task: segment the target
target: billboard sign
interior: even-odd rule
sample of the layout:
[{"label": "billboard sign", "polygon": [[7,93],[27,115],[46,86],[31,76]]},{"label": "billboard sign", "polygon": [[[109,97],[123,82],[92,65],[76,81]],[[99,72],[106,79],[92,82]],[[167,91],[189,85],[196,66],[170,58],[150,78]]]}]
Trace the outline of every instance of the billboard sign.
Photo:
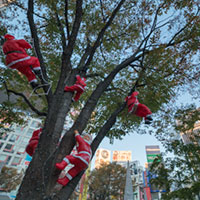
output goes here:
[{"label": "billboard sign", "polygon": [[113,155],[112,160],[116,162],[123,161],[130,161],[131,159],[131,151],[113,151]]}]

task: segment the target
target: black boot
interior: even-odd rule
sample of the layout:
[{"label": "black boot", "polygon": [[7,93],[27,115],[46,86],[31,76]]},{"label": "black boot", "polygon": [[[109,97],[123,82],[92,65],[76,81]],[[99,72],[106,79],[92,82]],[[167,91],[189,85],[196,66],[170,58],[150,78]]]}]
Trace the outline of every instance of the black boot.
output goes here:
[{"label": "black boot", "polygon": [[41,70],[41,69],[34,70],[33,68],[34,73],[40,78],[41,81],[42,79],[43,83],[48,83],[45,79]]},{"label": "black boot", "polygon": [[146,118],[148,120],[153,121],[153,117],[152,119],[151,115],[147,115]]},{"label": "black boot", "polygon": [[38,87],[40,85],[36,82],[30,82],[31,87],[34,89]]},{"label": "black boot", "polygon": [[151,124],[153,122],[147,119],[145,120],[145,124]]}]

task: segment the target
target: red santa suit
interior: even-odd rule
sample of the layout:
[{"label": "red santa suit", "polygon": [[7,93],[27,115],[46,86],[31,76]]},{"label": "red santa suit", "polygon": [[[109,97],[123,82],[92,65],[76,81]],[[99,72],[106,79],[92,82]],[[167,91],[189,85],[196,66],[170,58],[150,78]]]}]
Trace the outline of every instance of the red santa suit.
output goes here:
[{"label": "red santa suit", "polygon": [[150,124],[152,120],[153,120],[151,116],[152,112],[150,110],[146,105],[139,103],[138,98],[137,100],[137,96],[139,93],[135,91],[131,95],[126,97],[125,100],[127,102],[128,108],[128,112],[131,113],[135,114],[135,115],[140,117],[144,117],[145,121],[145,124]]},{"label": "red santa suit", "polygon": [[20,72],[25,75],[30,83],[34,82],[38,82],[37,81],[35,74],[34,75],[33,71],[37,74],[39,72],[41,72],[40,63],[38,59],[39,58],[29,56],[26,52],[26,49],[28,49],[32,48],[30,44],[24,40],[23,39],[17,40],[16,40],[14,36],[7,34],[4,37],[6,40],[3,45],[3,51],[6,56],[6,63],[7,67],[14,69],[16,69]]},{"label": "red santa suit", "polygon": [[78,134],[76,134],[75,137],[77,144],[77,152],[79,153],[72,155],[67,155],[60,163],[56,163],[56,168],[60,170],[62,170],[70,163],[74,165],[74,167],[70,169],[64,177],[57,180],[58,183],[64,186],[74,177],[83,170],[87,168],[91,158],[92,154],[91,148],[89,142],[85,140]]},{"label": "red santa suit", "polygon": [[65,92],[76,92],[74,99],[74,101],[78,101],[80,97],[84,91],[86,86],[86,82],[85,84],[86,79],[85,78],[81,78],[78,74],[76,77],[76,79],[77,79],[75,84],[72,86],[66,86],[64,89]]},{"label": "red santa suit", "polygon": [[39,138],[42,131],[41,127],[40,129],[34,131],[30,140],[29,139],[29,143],[26,148],[26,152],[31,156],[33,155],[38,144]]}]

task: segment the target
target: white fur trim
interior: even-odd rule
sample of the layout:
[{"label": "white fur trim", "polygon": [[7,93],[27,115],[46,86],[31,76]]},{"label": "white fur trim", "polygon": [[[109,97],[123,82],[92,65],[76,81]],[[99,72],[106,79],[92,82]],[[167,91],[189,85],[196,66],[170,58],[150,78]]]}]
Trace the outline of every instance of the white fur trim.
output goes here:
[{"label": "white fur trim", "polygon": [[63,160],[67,163],[70,164],[69,160],[65,157]]},{"label": "white fur trim", "polygon": [[37,83],[37,79],[34,79],[29,82],[29,83],[33,82]]},{"label": "white fur trim", "polygon": [[38,67],[34,67],[33,69],[34,71],[38,71],[42,69],[41,68],[39,65]]},{"label": "white fur trim", "polygon": [[80,88],[80,89],[84,91],[85,90],[81,85],[77,84],[75,85]]},{"label": "white fur trim", "polygon": [[80,151],[79,154],[86,154],[90,156],[91,158],[91,153],[90,153],[86,151]]},{"label": "white fur trim", "polygon": [[28,56],[27,57],[20,59],[14,61],[8,64],[7,67],[10,67],[15,64],[19,62],[27,60],[31,58],[32,57]]},{"label": "white fur trim", "polygon": [[73,177],[68,173],[67,172],[66,177],[70,180],[72,180]]}]

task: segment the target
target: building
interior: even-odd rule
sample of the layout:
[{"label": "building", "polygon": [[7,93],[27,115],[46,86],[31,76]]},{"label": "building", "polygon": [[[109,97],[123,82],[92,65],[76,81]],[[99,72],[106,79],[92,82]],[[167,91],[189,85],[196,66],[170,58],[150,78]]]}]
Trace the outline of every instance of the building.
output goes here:
[{"label": "building", "polygon": [[104,149],[98,149],[96,153],[95,166],[95,168],[99,168],[102,164],[109,164],[111,161],[111,151]]},{"label": "building", "polygon": [[160,154],[160,147],[157,145],[148,145],[150,146],[145,146],[147,159],[148,164],[149,166],[152,162],[153,164],[154,159],[158,157]]},{"label": "building", "polygon": [[200,145],[200,132],[199,134],[200,128],[200,121],[197,121],[194,125],[194,126],[193,130],[185,132],[186,133],[181,132],[180,135],[182,140],[185,145],[193,143],[194,144]]},{"label": "building", "polygon": [[156,174],[151,174],[149,171],[149,169],[154,160],[161,154],[159,145],[150,145],[145,147],[146,150],[147,162],[145,165],[146,170],[143,173],[143,177],[144,191],[144,195],[147,200],[160,200],[161,198],[161,192],[166,192],[165,189],[160,189],[155,185],[150,184],[150,180],[152,177],[156,177]]},{"label": "building", "polygon": [[0,141],[0,162],[9,167],[13,167],[18,169],[18,171],[21,171],[22,169],[26,169],[30,161],[31,157],[28,156],[25,151],[26,146],[28,143],[30,138],[31,138],[33,131],[41,127],[41,120],[29,117],[26,119],[28,119],[27,124],[24,126],[13,125],[11,128],[12,130],[10,133],[6,132],[1,136]]}]

